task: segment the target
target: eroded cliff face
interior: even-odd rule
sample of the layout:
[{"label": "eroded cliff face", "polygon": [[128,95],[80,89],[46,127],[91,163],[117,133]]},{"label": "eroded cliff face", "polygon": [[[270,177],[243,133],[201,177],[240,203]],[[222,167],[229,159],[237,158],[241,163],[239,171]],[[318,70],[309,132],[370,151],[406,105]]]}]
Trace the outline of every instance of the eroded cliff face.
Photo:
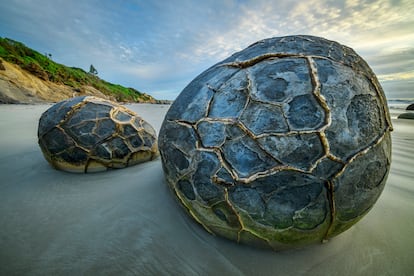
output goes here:
[{"label": "eroded cliff face", "polygon": [[111,100],[115,100],[115,98],[105,95],[93,87],[85,85],[77,89],[63,84],[58,84],[45,80],[33,75],[14,64],[8,62],[0,58],[0,102],[5,104],[12,103],[31,104],[49,102],[56,102],[76,96],[87,95],[92,95]]}]

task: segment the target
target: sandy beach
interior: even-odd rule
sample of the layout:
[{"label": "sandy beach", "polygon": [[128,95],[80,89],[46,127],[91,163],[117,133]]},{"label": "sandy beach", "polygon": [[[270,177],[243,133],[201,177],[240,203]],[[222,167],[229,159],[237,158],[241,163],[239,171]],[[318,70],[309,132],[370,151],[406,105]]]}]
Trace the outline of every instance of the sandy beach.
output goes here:
[{"label": "sandy beach", "polygon": [[[243,246],[211,235],[187,217],[170,193],[164,180],[160,159],[124,169],[92,174],[72,174],[55,170],[46,162],[37,143],[37,126],[40,115],[51,105],[0,105],[0,275],[256,275],[414,275],[414,120],[395,119],[401,110],[392,110],[394,130],[392,134],[393,150],[391,170],[385,189],[373,209],[354,227],[326,243],[295,250],[276,252]],[[127,106],[153,125],[158,132],[169,105],[134,104]]]}]

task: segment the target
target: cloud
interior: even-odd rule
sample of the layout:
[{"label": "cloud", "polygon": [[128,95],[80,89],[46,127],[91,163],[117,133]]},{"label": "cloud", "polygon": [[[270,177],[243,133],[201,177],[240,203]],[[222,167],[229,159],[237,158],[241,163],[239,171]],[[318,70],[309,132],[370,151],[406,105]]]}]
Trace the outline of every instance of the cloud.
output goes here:
[{"label": "cloud", "polygon": [[381,81],[386,81],[405,80],[414,80],[414,70],[412,71],[398,73],[388,74],[378,75],[378,79]]},{"label": "cloud", "polygon": [[397,48],[395,49],[391,48],[387,48],[379,51],[376,54],[369,57],[369,61],[372,67],[374,67],[377,74],[384,75],[406,75],[406,73],[414,70],[414,48]]},{"label": "cloud", "polygon": [[380,81],[383,88],[387,97],[391,99],[394,98],[407,98],[414,99],[413,86],[414,88],[414,80],[410,79],[412,80],[399,81],[401,80],[395,81]]},{"label": "cloud", "polygon": [[232,54],[263,38],[296,34],[308,34],[322,36],[354,48],[389,85],[395,84],[389,80],[407,81],[412,78],[414,34],[414,2],[410,0],[351,0],[341,1],[319,0],[286,0],[276,1],[212,0],[198,1],[182,0],[162,1],[126,0],[115,1],[103,0],[68,1],[62,0],[10,0],[0,2],[0,35],[19,40],[38,50],[52,53],[56,61],[69,65],[88,69],[91,63],[97,68],[101,77],[111,81],[155,93],[177,93],[201,71]]}]

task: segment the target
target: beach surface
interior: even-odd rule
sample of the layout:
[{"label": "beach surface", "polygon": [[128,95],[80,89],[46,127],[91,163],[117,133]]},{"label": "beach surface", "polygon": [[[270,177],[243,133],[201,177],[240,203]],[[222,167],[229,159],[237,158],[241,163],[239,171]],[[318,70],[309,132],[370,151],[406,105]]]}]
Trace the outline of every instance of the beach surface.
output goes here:
[{"label": "beach surface", "polygon": [[[209,234],[187,216],[175,200],[165,183],[160,159],[123,169],[93,174],[73,174],[55,170],[46,162],[37,143],[37,127],[40,116],[50,105],[0,105],[0,275],[256,275],[414,275],[414,120],[396,119],[399,111],[392,111],[394,130],[392,134],[393,149],[391,171],[383,193],[371,211],[352,228],[326,243],[314,245],[300,249],[276,252],[248,247]],[[158,131],[169,105],[132,104],[126,106],[138,113]]]}]

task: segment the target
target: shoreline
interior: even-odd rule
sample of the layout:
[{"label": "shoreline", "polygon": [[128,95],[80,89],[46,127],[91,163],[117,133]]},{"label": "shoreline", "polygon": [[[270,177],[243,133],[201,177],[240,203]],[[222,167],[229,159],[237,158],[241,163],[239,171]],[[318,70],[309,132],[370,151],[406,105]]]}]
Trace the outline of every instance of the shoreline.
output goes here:
[{"label": "shoreline", "polygon": [[[123,105],[143,104],[162,105],[171,105],[173,102],[173,100],[156,100],[158,101],[154,103],[152,102],[120,102],[116,101],[116,103]],[[40,102],[32,102],[28,103],[24,102],[8,103],[4,103],[0,102],[0,106],[7,105],[12,105],[10,106],[19,105],[52,105],[58,103],[56,102],[50,102],[46,101]],[[89,95],[83,95],[86,96],[91,96]]]}]

